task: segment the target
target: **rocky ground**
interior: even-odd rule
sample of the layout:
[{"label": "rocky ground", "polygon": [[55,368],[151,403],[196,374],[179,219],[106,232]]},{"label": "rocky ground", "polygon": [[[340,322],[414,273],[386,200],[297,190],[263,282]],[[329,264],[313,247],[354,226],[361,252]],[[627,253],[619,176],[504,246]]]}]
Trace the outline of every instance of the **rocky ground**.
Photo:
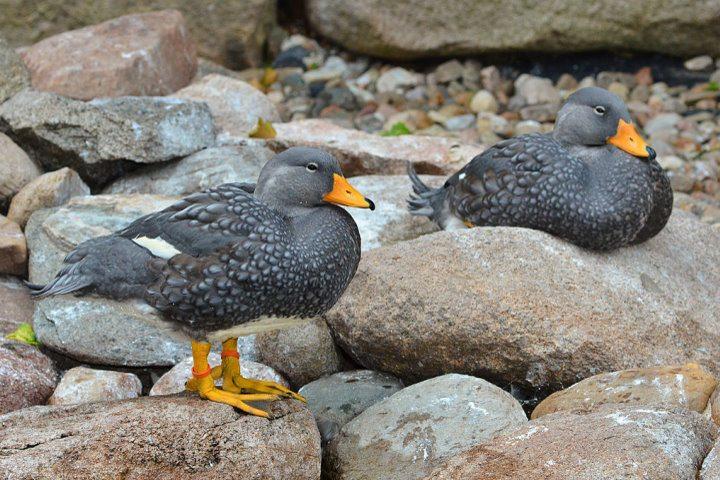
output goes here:
[{"label": "rocky ground", "polygon": [[[202,35],[196,20],[173,10],[130,16],[60,34],[16,50],[0,39],[0,334],[0,360],[0,471],[8,478],[126,477],[223,478],[241,473],[248,478],[408,479],[431,478],[719,478],[720,362],[720,181],[720,58],[688,56],[677,81],[652,65],[574,78],[569,71],[547,79],[510,66],[465,59],[410,65],[373,60],[297,35],[278,34],[272,67],[231,70],[218,64],[227,54]],[[240,342],[244,375],[287,383],[308,397],[308,406],[289,401],[272,404],[273,420],[248,417],[181,392],[190,367],[188,337],[169,328],[146,304],[61,296],[33,303],[21,279],[43,284],[55,274],[65,254],[83,240],[115,231],[139,216],[167,206],[182,195],[228,181],[252,181],[273,153],[294,145],[315,145],[335,154],[354,185],[378,204],[376,212],[352,212],[362,233],[364,255],[357,275],[340,302],[324,317],[289,329],[243,337]],[[409,216],[404,205],[411,188],[403,172],[408,161],[434,186],[492,143],[517,134],[550,131],[561,103],[574,89],[590,85],[602,86],[623,97],[672,180],[676,209],[666,229],[648,243],[606,254],[590,253],[540,232],[506,227],[439,233],[428,221]],[[438,53],[454,40],[429,36]],[[247,64],[259,55],[258,49],[246,49]],[[260,2],[246,2],[263,19]],[[38,342],[22,324],[32,324]]]}]

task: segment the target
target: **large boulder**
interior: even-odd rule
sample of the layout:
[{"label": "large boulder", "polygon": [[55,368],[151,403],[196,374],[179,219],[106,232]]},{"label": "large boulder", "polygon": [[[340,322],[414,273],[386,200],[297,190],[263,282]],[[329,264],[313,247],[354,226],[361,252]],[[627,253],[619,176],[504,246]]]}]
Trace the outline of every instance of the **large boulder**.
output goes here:
[{"label": "large boulder", "polygon": [[671,407],[681,407],[701,413],[706,409],[709,400],[718,383],[716,378],[704,371],[699,365],[690,363],[682,366],[669,366],[627,370],[596,375],[555,393],[546,398],[533,410],[531,419],[535,419],[554,412],[568,410],[581,411],[591,411],[600,405],[607,404],[648,405]]},{"label": "large boulder", "polygon": [[402,60],[431,57],[515,52],[519,51],[558,52],[620,49],[668,53],[673,55],[720,54],[720,42],[708,45],[707,38],[720,39],[720,11],[714,1],[688,3],[683,0],[655,0],[651,2],[619,2],[612,0],[602,0],[591,5],[579,0],[556,0],[530,3],[520,0],[488,0],[480,2],[472,0],[455,0],[440,2],[430,0],[394,1],[310,0],[307,5],[309,22],[317,31],[347,48],[369,55]]},{"label": "large boulder", "polygon": [[24,63],[20,57],[3,38],[0,38],[0,104],[30,84],[30,76]]},{"label": "large boulder", "polygon": [[646,243],[604,254],[588,251],[539,231],[510,227],[478,228],[453,232],[441,232],[364,253],[357,273],[344,295],[326,316],[337,342],[361,366],[394,374],[410,382],[449,372],[459,372],[492,378],[517,390],[554,391],[600,372],[695,361],[714,373],[720,372],[720,233],[684,212],[674,212],[665,230]]},{"label": "large boulder", "polygon": [[0,132],[0,171],[4,173],[0,178],[0,211],[5,211],[13,196],[24,186],[36,178],[42,173],[35,163],[29,158],[27,154],[8,137]]},{"label": "large boulder", "polygon": [[580,480],[640,478],[690,480],[695,479],[705,456],[712,446],[716,431],[711,422],[699,414],[682,409],[665,410],[613,405],[606,405],[589,414],[562,412],[545,416],[509,433],[476,446],[454,457],[428,475],[424,480],[452,480],[480,478],[498,480],[524,479],[531,480]]},{"label": "large boulder", "polygon": [[[453,173],[485,149],[482,145],[464,144],[450,138],[409,135],[386,137],[366,133],[359,130],[343,128],[325,120],[309,119],[287,123],[275,124],[276,137],[267,140],[268,146],[276,151],[281,151],[293,146],[308,146],[324,149],[337,157],[346,176],[354,176],[368,174],[405,174],[408,162],[412,162],[419,173],[437,175]],[[248,143],[248,139],[227,136],[221,139],[222,143]]]},{"label": "large boulder", "polygon": [[113,182],[102,191],[108,194],[133,194],[137,193],[171,195],[186,195],[225,183],[234,182],[255,183],[264,164],[275,155],[272,151],[260,144],[216,147],[206,149],[177,161],[146,166]]},{"label": "large boulder", "polygon": [[293,479],[317,480],[320,474],[320,439],[310,411],[298,401],[278,401],[262,406],[272,412],[273,420],[243,414],[229,406],[200,399],[193,395],[172,397],[145,397],[135,400],[67,406],[44,406],[0,416],[0,470],[12,478],[29,478],[63,480],[83,478],[201,478],[207,480],[237,478],[278,480]]},{"label": "large boulder", "polygon": [[177,92],[173,96],[178,98],[207,103],[211,110],[218,132],[219,142],[225,137],[239,137],[248,136],[256,126],[259,119],[271,122],[280,122],[280,115],[276,107],[263,93],[246,82],[217,74],[210,74],[189,86]]},{"label": "large boulder", "polygon": [[82,102],[50,93],[24,90],[0,106],[0,129],[6,133],[32,157],[47,169],[56,169],[66,166],[73,168],[92,186],[103,184],[124,172],[132,162],[144,164],[164,161],[186,156],[209,146],[215,142],[213,119],[206,104],[162,97],[123,97]]},{"label": "large boulder", "polygon": [[30,71],[33,87],[39,90],[57,93],[69,97],[85,100],[102,97],[166,95],[188,85],[196,73],[197,67],[196,51],[182,14],[174,9],[150,13],[129,15],[96,25],[62,33],[46,39],[23,51],[22,56]]},{"label": "large boulder", "polygon": [[261,65],[263,57],[263,51],[270,35],[276,24],[276,2],[272,0],[129,0],[94,3],[90,5],[83,3],[70,3],[60,0],[30,0],[3,4],[0,14],[0,29],[14,47],[35,43],[46,37],[82,27],[95,24],[127,14],[174,8],[184,13],[191,36],[197,44],[198,54],[236,69]]},{"label": "large boulder", "polygon": [[[52,361],[36,347],[20,342],[5,340],[0,336],[0,398],[0,415],[5,413],[35,405],[44,404],[53,392],[57,379],[57,372]],[[4,435],[0,427],[0,438]],[[0,471],[4,471],[1,467]]]},{"label": "large boulder", "polygon": [[344,426],[328,446],[323,461],[323,472],[328,480],[392,479],[399,480],[422,478],[443,461],[494,436],[514,430],[528,421],[521,406],[510,394],[481,379],[463,375],[449,374],[413,385],[368,408]]}]

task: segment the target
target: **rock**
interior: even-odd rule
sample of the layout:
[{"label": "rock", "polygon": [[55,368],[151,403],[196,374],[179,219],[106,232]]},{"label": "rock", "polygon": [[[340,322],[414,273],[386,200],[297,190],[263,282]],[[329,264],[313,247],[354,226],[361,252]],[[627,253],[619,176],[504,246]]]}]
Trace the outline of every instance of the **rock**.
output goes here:
[{"label": "rock", "polygon": [[484,375],[519,390],[552,391],[604,371],[696,362],[715,372],[720,371],[720,344],[717,307],[720,293],[720,234],[685,212],[676,211],[658,237],[639,245],[601,254],[587,251],[539,231],[517,228],[495,227],[436,233],[365,253],[353,281],[337,304],[325,316],[339,346],[363,367],[387,372],[411,382],[449,372]]},{"label": "rock", "polygon": [[[155,382],[149,393],[150,396],[163,395],[171,395],[185,391],[185,384],[191,376],[191,371],[193,364],[193,357],[188,357],[183,360],[172,368]],[[273,381],[289,387],[288,382],[279,374],[273,369],[263,364],[242,358],[240,361],[241,373],[244,377],[253,379]],[[221,364],[221,355],[215,352],[211,352],[208,358],[209,365],[213,366]],[[218,379],[215,385],[222,386],[222,379]],[[242,351],[243,338],[241,336],[239,344]]]},{"label": "rock", "polygon": [[304,82],[308,84],[315,82],[329,82],[327,81],[343,78],[349,74],[348,65],[341,57],[335,56],[329,56],[321,68],[305,72],[303,75]]},{"label": "rock", "polygon": [[57,0],[46,0],[40,9],[27,4],[12,4],[4,5],[1,27],[4,34],[13,46],[29,45],[36,42],[42,38],[86,26],[95,24],[127,14],[175,7],[184,14],[191,36],[197,44],[198,53],[202,56],[237,70],[262,64],[264,49],[271,31],[276,27],[276,3],[271,0],[246,0],[241,2],[217,0],[189,0],[180,2],[175,0],[130,0],[97,4],[90,8],[85,4],[71,4]]},{"label": "rock", "polygon": [[27,247],[25,237],[19,225],[0,214],[0,274],[9,274],[23,276],[27,269]]},{"label": "rock", "polygon": [[635,75],[627,72],[609,71],[603,71],[597,74],[597,86],[608,90],[612,84],[617,83],[621,84],[629,90],[635,87],[638,83]]},{"label": "rock", "polygon": [[495,98],[492,93],[486,90],[480,90],[473,96],[470,104],[470,108],[474,113],[484,112],[497,113],[498,109],[498,104]]},{"label": "rock", "polygon": [[703,55],[701,56],[694,57],[684,62],[684,66],[687,70],[696,71],[700,71],[711,70],[713,66],[713,59],[708,55]]},{"label": "rock", "polygon": [[660,132],[674,129],[678,123],[682,121],[682,117],[676,113],[662,113],[650,119],[645,125],[644,129],[647,135],[650,136],[654,135]]},{"label": "rock", "polygon": [[22,55],[31,73],[32,84],[35,89],[55,93],[82,100],[104,97],[167,95],[189,84],[197,70],[196,50],[182,14],[176,10],[164,10],[155,12],[127,15],[100,24],[62,33],[46,39],[23,51]]},{"label": "rock", "polygon": [[28,86],[30,82],[29,74],[25,65],[20,57],[8,44],[3,38],[0,38],[0,104],[24,88]]},{"label": "rock", "polygon": [[683,366],[675,366],[634,369],[596,375],[586,379],[564,390],[554,393],[541,402],[534,410],[531,418],[535,419],[548,414],[566,410],[583,411],[591,411],[602,404],[626,404],[638,406],[649,405],[669,407],[680,407],[702,413],[705,409],[718,381],[696,364],[690,363]]},{"label": "rock", "polygon": [[17,277],[5,275],[0,275],[0,305],[4,305],[0,312],[0,338],[4,338],[6,334],[13,332],[23,323],[31,324],[34,308],[34,303],[29,294],[28,288],[24,286],[21,280]]},{"label": "rock", "polygon": [[610,92],[618,96],[623,102],[627,102],[628,98],[630,94],[630,91],[626,85],[622,83],[618,82],[612,82],[607,88]]},{"label": "rock", "polygon": [[720,389],[716,389],[711,396],[709,402],[711,409],[711,416],[713,420],[716,424],[720,426]]},{"label": "rock", "polygon": [[193,395],[172,397],[151,397],[108,403],[97,403],[67,406],[44,406],[0,417],[0,447],[4,453],[0,460],[0,469],[12,478],[52,478],[58,480],[85,478],[202,478],[208,480],[235,478],[241,468],[243,478],[276,480],[293,479],[316,480],[320,474],[320,438],[309,410],[298,401],[277,401],[266,406],[273,414],[273,421],[235,411],[231,406],[203,400]]},{"label": "rock", "polygon": [[[412,191],[407,175],[369,175],[350,178],[351,184],[366,196],[374,201],[377,208],[373,211],[362,209],[347,209],[358,225],[361,235],[363,251],[411,239],[437,230],[436,226],[422,218],[410,214],[407,208],[407,200]],[[421,176],[422,180],[432,187],[440,187],[445,181],[445,176]]]},{"label": "rock", "polygon": [[73,169],[63,168],[59,170],[43,174],[22,188],[18,194],[13,198],[7,217],[24,228],[32,213],[40,209],[60,206],[66,203],[73,197],[90,195],[90,189]]},{"label": "rock", "polygon": [[444,122],[444,125],[447,130],[454,131],[462,130],[467,129],[473,126],[476,121],[475,115],[471,114],[461,115],[452,117],[448,119]]},{"label": "rock", "polygon": [[258,333],[255,338],[255,347],[257,351],[258,361],[273,368],[289,381],[291,386],[297,388],[325,375],[331,374],[341,370],[341,361],[329,330],[324,321],[318,318],[289,328]]},{"label": "rock", "polygon": [[574,76],[567,73],[563,73],[558,79],[555,87],[559,90],[569,91],[573,91],[577,89],[578,83]]},{"label": "rock", "polygon": [[[0,338],[0,386],[0,415],[35,405],[44,404],[53,391],[57,377],[57,373],[51,360],[36,347],[15,341],[10,341]],[[0,439],[4,435],[0,433]],[[0,471],[6,471],[1,467]],[[0,428],[0,432],[5,430]]]},{"label": "rock", "polygon": [[[417,171],[422,174],[447,174],[452,173],[463,166],[476,155],[484,150],[483,145],[463,144],[453,139],[412,135],[405,135],[393,137],[383,137],[352,129],[346,129],[322,120],[311,119],[273,125],[277,132],[277,137],[267,140],[267,145],[275,151],[281,151],[296,145],[317,147],[326,150],[338,158],[345,176],[353,176],[367,174],[397,175],[406,173],[408,161],[413,162]],[[235,143],[248,144],[245,139],[237,139]]]},{"label": "rock", "polygon": [[0,128],[45,168],[52,170],[67,166],[73,168],[92,186],[101,185],[124,172],[127,161],[142,163],[160,162],[189,155],[214,143],[214,127],[209,108],[205,104],[174,99],[151,97],[124,97],[83,102],[62,97],[55,94],[25,90],[0,106]]},{"label": "rock", "polygon": [[103,194],[133,194],[137,193],[171,195],[186,195],[225,183],[236,182],[255,183],[264,164],[275,155],[272,151],[257,143],[244,146],[229,146],[208,148],[178,161],[147,166],[117,180],[104,189]]},{"label": "rock", "polygon": [[536,105],[550,103],[560,103],[561,99],[559,93],[553,85],[551,80],[546,78],[538,77],[527,74],[521,74],[515,82],[515,91],[526,100],[527,105]]},{"label": "rock", "polygon": [[524,120],[517,123],[515,127],[515,135],[521,135],[541,132],[542,128],[541,124],[535,120]]},{"label": "rock", "polygon": [[450,374],[413,385],[370,407],[344,426],[327,448],[323,463],[323,473],[330,479],[391,478],[395,480],[421,478],[446,459],[472,446],[523,425],[527,420],[519,403],[508,393],[481,379],[462,375]]},{"label": "rock", "polygon": [[376,86],[378,93],[391,93],[404,88],[413,87],[418,84],[418,79],[416,74],[400,67],[394,67],[381,74],[376,83]]},{"label": "rock", "polygon": [[84,367],[75,367],[65,373],[48,401],[48,405],[67,405],[96,402],[103,402],[136,398],[141,395],[142,387],[140,379],[135,374],[103,370],[97,370]]},{"label": "rock", "polygon": [[[349,0],[310,0],[307,4],[307,18],[317,32],[349,49],[372,56],[405,61],[422,58],[485,55],[522,52],[569,52],[629,50],[651,51],[675,55],[720,54],[720,45],[708,45],[707,38],[715,38],[719,14],[713,2],[691,5],[681,0],[662,0],[640,5],[630,2],[618,6],[612,0],[602,0],[589,9],[586,2],[576,0],[557,2],[528,4],[518,0],[508,1],[496,0],[480,2],[468,1],[438,2],[382,1],[357,2]],[[633,19],[632,29],[608,28],[617,18]]]},{"label": "rock", "polygon": [[4,134],[0,133],[0,163],[0,171],[4,172],[0,180],[0,211],[5,211],[14,195],[24,186],[39,176],[42,172],[20,147]]},{"label": "rock", "polygon": [[316,380],[302,387],[299,392],[307,399],[309,407],[316,419],[324,442],[331,441],[344,425],[371,406],[403,389],[403,383],[391,375],[368,370],[356,370],[336,373]]},{"label": "rock", "polygon": [[720,480],[720,441],[716,441],[716,442],[709,454],[706,457],[702,465],[698,478],[700,480]]},{"label": "rock", "polygon": [[199,81],[175,93],[173,97],[208,103],[219,135],[246,136],[256,127],[259,118],[272,122],[280,122],[280,116],[274,104],[261,92],[247,83],[242,81],[220,75],[212,74],[204,77]]},{"label": "rock", "polygon": [[449,83],[453,81],[461,79],[463,75],[464,69],[463,65],[458,60],[454,59],[443,63],[436,68],[435,75],[437,82],[442,83]]},{"label": "rock", "polygon": [[503,479],[535,479],[557,480],[570,478],[580,480],[634,478],[673,479],[694,479],[705,455],[711,447],[715,434],[712,424],[699,414],[681,409],[663,410],[612,405],[605,405],[595,412],[585,415],[572,412],[561,412],[532,421],[510,433],[502,435],[459,454],[431,473],[426,479],[443,480],[466,478]]}]

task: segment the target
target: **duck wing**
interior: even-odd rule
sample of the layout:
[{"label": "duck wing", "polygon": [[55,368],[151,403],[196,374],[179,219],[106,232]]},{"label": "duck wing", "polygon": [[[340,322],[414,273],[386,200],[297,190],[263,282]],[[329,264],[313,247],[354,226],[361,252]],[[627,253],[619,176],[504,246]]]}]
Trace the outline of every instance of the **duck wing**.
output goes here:
[{"label": "duck wing", "polygon": [[565,168],[570,164],[579,162],[567,153],[565,149],[550,136],[541,134],[530,134],[516,137],[500,142],[479,155],[449,179],[446,185],[450,191],[448,198],[451,210],[467,223],[480,225],[531,226],[548,199],[543,200],[544,183],[556,183],[564,180],[571,190],[573,184],[581,186],[581,168]]}]

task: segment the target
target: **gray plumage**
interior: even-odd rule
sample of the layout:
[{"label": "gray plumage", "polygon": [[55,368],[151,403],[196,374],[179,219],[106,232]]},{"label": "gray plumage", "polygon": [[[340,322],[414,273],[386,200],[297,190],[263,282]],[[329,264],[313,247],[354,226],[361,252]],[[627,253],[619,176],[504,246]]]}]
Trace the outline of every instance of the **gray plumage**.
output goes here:
[{"label": "gray plumage", "polygon": [[[647,240],[663,229],[672,211],[672,192],[668,179],[655,159],[651,148],[647,158],[638,158],[606,142],[615,133],[620,119],[630,123],[630,115],[622,101],[610,92],[597,88],[585,88],[572,95],[559,113],[553,134],[537,134],[523,135],[500,142],[474,158],[463,168],[449,178],[442,188],[431,189],[423,184],[409,165],[409,173],[415,195],[408,201],[412,214],[427,216],[444,229],[464,224],[476,226],[516,226],[543,230],[589,249],[608,250]],[[601,105],[605,111],[602,115],[594,110]]]},{"label": "gray plumage", "polygon": [[[141,297],[195,338],[201,339],[213,331],[222,330],[265,316],[306,317],[322,314],[334,304],[352,279],[360,260],[360,236],[354,220],[343,208],[325,202],[322,197],[333,189],[333,173],[341,174],[337,160],[322,150],[294,147],[275,157],[263,168],[257,185],[229,183],[192,195],[161,211],[143,217],[112,235],[85,241],[66,257],[64,267],[53,281],[45,286],[33,286],[37,296],[53,295],[72,292],[93,293],[114,298]],[[141,237],[162,239],[180,252],[167,260],[153,255],[151,251],[132,240]],[[311,162],[315,168],[312,172],[308,166]]]}]

